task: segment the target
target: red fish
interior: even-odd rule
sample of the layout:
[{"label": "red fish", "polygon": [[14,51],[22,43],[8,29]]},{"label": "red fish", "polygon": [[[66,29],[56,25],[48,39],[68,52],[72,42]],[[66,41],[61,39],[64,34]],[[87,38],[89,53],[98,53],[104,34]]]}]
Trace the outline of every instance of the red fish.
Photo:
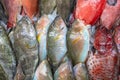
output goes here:
[{"label": "red fish", "polygon": [[26,14],[32,19],[38,12],[38,0],[21,0],[22,2],[23,9],[25,14]]},{"label": "red fish", "polygon": [[99,52],[94,53],[96,54],[91,53],[88,58],[87,63],[88,72],[90,76],[90,80],[118,80],[117,77],[118,79],[117,72],[118,74],[117,65],[117,58],[118,60],[116,51],[113,50],[111,53],[107,53],[107,55],[103,55],[99,54]]},{"label": "red fish", "polygon": [[73,12],[75,19],[77,18],[83,20],[88,24],[92,24],[93,25],[98,19],[103,11],[104,8],[106,3],[106,0],[77,0],[77,2],[74,13]]},{"label": "red fish", "polygon": [[112,36],[110,32],[110,30],[109,32],[106,28],[102,27],[103,28],[98,28],[96,31],[95,35],[94,44],[95,49],[96,49],[100,52],[98,53],[105,54],[109,52],[111,52],[113,45],[113,41]]},{"label": "red fish", "polygon": [[100,18],[101,24],[107,28],[107,29],[111,29],[115,22],[117,21],[118,17],[120,17],[120,0],[117,0],[117,3],[115,5],[111,5],[107,3],[104,10],[103,11],[103,12]]},{"label": "red fish", "polygon": [[119,55],[116,50],[115,45],[113,41],[112,35],[111,32],[104,27],[101,27],[97,29],[95,35],[94,43],[94,47],[96,50],[97,51],[93,54],[92,52],[89,56],[87,62],[88,71],[90,75],[91,80],[119,80],[117,79],[118,77],[118,61],[119,63],[118,57],[119,59],[118,55]]},{"label": "red fish", "polygon": [[[8,13],[8,18],[9,16],[8,21],[7,27],[9,28],[13,28],[12,27],[16,26],[17,18],[18,15],[20,15],[24,16],[25,14],[31,18],[32,19],[38,12],[38,0],[4,0],[0,1],[2,2],[4,7],[5,7],[6,12]],[[22,11],[22,15],[21,13]]]},{"label": "red fish", "polygon": [[3,6],[4,4],[5,9],[8,14],[8,18],[9,16],[8,21],[7,27],[10,28],[14,26],[15,26],[17,20],[17,16],[20,12],[21,8],[21,0],[2,0]]}]

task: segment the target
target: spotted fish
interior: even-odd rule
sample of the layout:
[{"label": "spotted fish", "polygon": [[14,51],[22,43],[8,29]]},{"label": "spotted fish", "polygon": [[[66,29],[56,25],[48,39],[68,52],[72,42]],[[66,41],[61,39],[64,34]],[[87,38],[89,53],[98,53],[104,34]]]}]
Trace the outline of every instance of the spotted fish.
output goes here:
[{"label": "spotted fish", "polygon": [[36,37],[36,32],[33,25],[32,24],[32,23],[28,17],[26,16],[24,16],[17,24],[16,28],[14,30],[14,35],[13,33],[14,37],[14,44],[16,55],[17,61],[17,65],[21,63],[23,65],[21,65],[23,72],[25,76],[25,80],[32,80],[36,67],[36,66],[38,63],[38,43]]}]

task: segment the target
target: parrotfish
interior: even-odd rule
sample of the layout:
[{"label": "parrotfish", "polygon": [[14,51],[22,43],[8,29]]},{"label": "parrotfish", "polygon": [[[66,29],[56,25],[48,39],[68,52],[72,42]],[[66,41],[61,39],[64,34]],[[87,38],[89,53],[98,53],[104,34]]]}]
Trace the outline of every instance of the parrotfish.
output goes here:
[{"label": "parrotfish", "polygon": [[33,80],[53,80],[52,73],[50,66],[47,60],[43,60],[39,65],[37,69],[36,68],[36,72]]},{"label": "parrotfish", "polygon": [[14,35],[13,33],[14,37],[14,46],[16,54],[15,53],[17,61],[17,66],[18,64],[22,64],[21,66],[24,74],[25,76],[25,80],[32,80],[36,67],[38,63],[38,43],[36,37],[36,32],[33,25],[32,26],[32,21],[26,16],[24,16],[17,24],[14,30]]},{"label": "parrotfish", "polygon": [[56,69],[60,63],[62,59],[65,55],[67,51],[66,39],[67,29],[67,28],[62,18],[58,16],[57,16],[51,25],[48,32],[47,45],[48,55],[48,59],[50,63],[51,64],[53,69],[56,70]]},{"label": "parrotfish", "polygon": [[67,37],[68,51],[72,59],[74,65],[75,65],[82,62],[84,63],[85,62],[88,55],[89,47],[90,36],[89,33],[88,29],[89,25],[85,25],[84,22],[77,19],[77,20],[74,21],[72,25],[72,26],[68,32]]}]

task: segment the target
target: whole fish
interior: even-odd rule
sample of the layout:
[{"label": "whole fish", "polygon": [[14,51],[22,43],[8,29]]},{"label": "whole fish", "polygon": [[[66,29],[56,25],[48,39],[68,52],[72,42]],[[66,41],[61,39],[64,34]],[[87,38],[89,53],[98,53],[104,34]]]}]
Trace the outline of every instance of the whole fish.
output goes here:
[{"label": "whole fish", "polygon": [[54,72],[60,63],[62,59],[65,55],[67,51],[66,40],[67,28],[64,22],[61,17],[57,16],[51,25],[48,32],[47,45],[48,54],[48,58],[52,66],[52,67],[54,70]]},{"label": "whole fish", "polygon": [[59,15],[65,20],[68,18],[72,7],[71,7],[74,0],[56,0],[57,8],[58,15]]},{"label": "whole fish", "polygon": [[89,75],[91,80],[118,80],[117,77],[118,77],[118,73],[119,69],[118,70],[119,60],[119,55],[117,51],[116,50],[115,45],[113,41],[113,38],[110,30],[108,30],[104,27],[101,27],[101,26],[96,30],[94,38],[94,47],[95,51],[93,51],[95,52],[91,51],[88,57],[88,59],[86,63],[87,65]]},{"label": "whole fish", "polygon": [[15,68],[16,65],[15,58],[11,47],[10,44],[9,40],[6,33],[4,29],[1,25],[0,23],[0,80],[13,80],[13,79],[15,72],[16,66]]},{"label": "whole fish", "polygon": [[87,71],[87,69],[85,67],[85,62],[87,58],[89,49],[90,41],[89,29],[87,29],[91,26],[89,25],[84,25],[86,24],[82,21],[78,19],[76,19],[73,23],[71,28],[69,30],[67,36],[67,42],[68,48],[68,52],[72,60],[73,64],[74,68],[73,66],[74,75],[76,80],[88,80]]},{"label": "whole fish", "polygon": [[77,63],[83,62],[84,63],[85,62],[88,55],[89,47],[90,36],[89,33],[88,29],[89,25],[85,25],[84,22],[77,19],[77,20],[74,21],[72,25],[72,26],[68,32],[67,37],[68,51],[72,59],[74,65],[79,64]]},{"label": "whole fish", "polygon": [[61,63],[59,67],[57,69],[54,74],[54,80],[74,80],[73,75],[72,66],[70,61],[66,61],[62,63]]},{"label": "whole fish", "polygon": [[33,25],[32,24],[31,20],[26,16],[24,16],[17,24],[14,30],[14,35],[13,33],[14,37],[14,45],[16,53],[17,63],[17,65],[21,63],[22,64],[21,66],[25,76],[25,80],[32,80],[36,67],[36,66],[38,63],[38,43],[36,37],[36,33]]},{"label": "whole fish", "polygon": [[[39,45],[39,52],[40,62],[45,59],[47,59],[47,36],[48,30],[50,26],[50,25],[54,19],[55,17],[52,15],[45,15],[41,16],[41,18],[37,21],[36,26],[37,34],[37,38]],[[50,18],[51,17],[53,18]]]},{"label": "whole fish", "polygon": [[56,6],[56,0],[39,0],[39,10],[41,15],[45,14],[49,14],[53,12]]},{"label": "whole fish", "polygon": [[36,70],[35,76],[33,80],[53,80],[51,69],[49,64],[47,60],[43,60],[39,65],[37,69]]},{"label": "whole fish", "polygon": [[79,64],[75,65],[73,69],[75,77],[76,80],[89,80],[88,77],[87,70],[85,64],[81,63],[77,63]]}]

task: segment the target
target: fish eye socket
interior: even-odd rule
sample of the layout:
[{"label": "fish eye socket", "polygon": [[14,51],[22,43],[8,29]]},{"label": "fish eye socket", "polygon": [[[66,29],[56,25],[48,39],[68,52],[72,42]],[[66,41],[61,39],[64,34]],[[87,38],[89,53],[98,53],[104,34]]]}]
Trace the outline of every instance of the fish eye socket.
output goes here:
[{"label": "fish eye socket", "polygon": [[107,0],[107,3],[112,6],[115,6],[117,2],[117,0]]}]

